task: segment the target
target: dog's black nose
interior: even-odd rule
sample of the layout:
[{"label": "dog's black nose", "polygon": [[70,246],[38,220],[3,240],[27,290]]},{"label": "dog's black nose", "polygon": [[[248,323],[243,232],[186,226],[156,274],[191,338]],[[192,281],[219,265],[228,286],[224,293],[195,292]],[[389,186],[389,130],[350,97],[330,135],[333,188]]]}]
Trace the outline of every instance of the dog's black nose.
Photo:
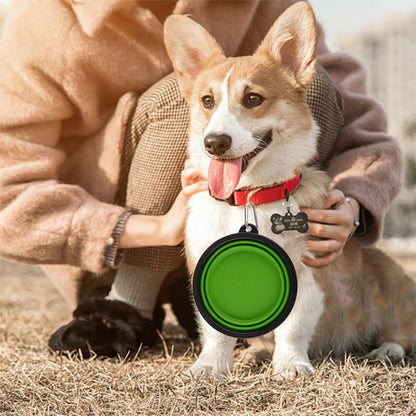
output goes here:
[{"label": "dog's black nose", "polygon": [[232,139],[229,135],[223,134],[210,134],[204,138],[204,144],[206,149],[209,153],[213,155],[220,156],[224,154],[227,150],[231,149]]}]

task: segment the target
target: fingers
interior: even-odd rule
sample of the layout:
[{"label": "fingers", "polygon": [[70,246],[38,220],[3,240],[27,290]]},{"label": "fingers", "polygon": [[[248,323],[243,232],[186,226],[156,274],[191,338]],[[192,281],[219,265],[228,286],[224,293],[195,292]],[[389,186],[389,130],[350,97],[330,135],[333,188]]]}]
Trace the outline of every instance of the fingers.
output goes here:
[{"label": "fingers", "polygon": [[308,240],[305,243],[307,250],[320,256],[314,259],[307,258],[303,259],[304,263],[309,266],[318,267],[326,266],[333,262],[336,258],[342,254],[343,248],[349,236],[349,228],[344,226],[311,222],[308,222],[309,228],[307,232],[310,235],[317,238]]},{"label": "fingers", "polygon": [[[314,240],[306,240],[305,245],[308,251],[316,254],[317,258],[311,258],[306,257],[302,260],[306,265],[314,267],[321,267],[326,266],[333,262],[338,257],[342,254],[343,248],[345,244],[345,239],[341,233],[341,236],[336,238],[323,238]],[[316,226],[321,227],[322,231],[320,230],[317,234],[323,236],[327,235],[331,237],[335,237],[332,229],[338,228],[333,226],[325,226],[321,224],[316,224]],[[313,228],[314,224],[309,225]],[[326,230],[330,227],[330,231]]]},{"label": "fingers", "polygon": [[307,249],[310,251],[317,253],[322,253],[326,254],[342,250],[343,246],[343,245],[339,240],[333,239],[325,239],[323,240],[307,240],[306,245]]},{"label": "fingers", "polygon": [[336,208],[341,204],[345,203],[345,196],[343,192],[337,189],[334,189],[328,192],[324,207],[325,209]]},{"label": "fingers", "polygon": [[207,180],[202,178],[199,171],[192,166],[188,159],[185,162],[185,167],[181,174],[182,191],[182,195],[188,198],[198,192],[206,191],[208,188]]},{"label": "fingers", "polygon": [[189,159],[187,159],[185,160],[184,169],[190,168],[188,167],[192,167],[191,163]]},{"label": "fingers", "polygon": [[345,243],[349,235],[350,231],[350,227],[342,224],[344,223],[329,224],[313,222],[308,221],[308,230],[306,234],[323,239],[333,239],[341,241]]},{"label": "fingers", "polygon": [[343,248],[348,238],[349,234],[348,228],[336,225],[330,225],[319,223],[309,223],[309,228],[307,232],[310,236],[318,237],[318,239],[307,240],[305,244],[308,251],[315,253],[319,256],[313,259],[309,258],[304,258],[303,261],[306,265],[314,267],[321,267],[326,266],[333,262],[338,257],[342,254]]},{"label": "fingers", "polygon": [[201,176],[198,170],[197,170],[190,165],[188,164],[184,169],[181,174],[181,183],[183,188],[200,180],[201,180]]},{"label": "fingers", "polygon": [[327,210],[315,209],[306,209],[302,208],[302,211],[306,213],[308,217],[308,221],[311,222],[327,224],[332,224],[349,223],[351,218],[347,218],[344,214],[337,210],[333,210],[325,209]]},{"label": "fingers", "polygon": [[306,248],[318,256],[315,258],[307,258],[303,259],[304,263],[309,266],[318,267],[327,266],[342,254],[343,249],[353,229],[354,219],[354,213],[346,200],[345,196],[342,191],[335,189],[328,193],[324,209],[302,209],[308,216],[308,224],[309,228],[307,234],[316,238],[306,241]]},{"label": "fingers", "polygon": [[199,181],[186,186],[182,189],[182,194],[186,197],[190,198],[189,197],[197,193],[208,190],[208,185],[206,180],[201,180]]},{"label": "fingers", "polygon": [[314,258],[306,257],[302,259],[304,264],[308,266],[315,267],[322,267],[327,266],[330,264],[338,257],[342,254],[342,250],[339,250],[328,254],[324,256]]}]

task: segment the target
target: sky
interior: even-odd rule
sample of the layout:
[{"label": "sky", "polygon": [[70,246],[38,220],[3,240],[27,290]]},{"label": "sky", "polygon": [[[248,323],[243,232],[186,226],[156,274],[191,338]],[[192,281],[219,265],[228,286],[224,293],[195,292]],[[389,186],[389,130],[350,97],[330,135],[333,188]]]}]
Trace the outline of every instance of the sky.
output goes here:
[{"label": "sky", "polygon": [[[354,33],[364,29],[372,24],[378,24],[389,18],[390,16],[407,14],[412,11],[416,12],[416,0],[310,0],[319,21],[323,24],[326,33],[328,45],[332,48],[336,48],[336,40],[339,36]],[[13,0],[0,0],[0,7],[7,7]]]},{"label": "sky", "polygon": [[404,15],[412,12],[416,12],[416,0],[310,0],[318,20],[323,25],[327,38],[327,42],[331,48],[335,48],[337,38],[341,36],[356,33],[370,27],[373,24],[379,24],[394,16]]}]

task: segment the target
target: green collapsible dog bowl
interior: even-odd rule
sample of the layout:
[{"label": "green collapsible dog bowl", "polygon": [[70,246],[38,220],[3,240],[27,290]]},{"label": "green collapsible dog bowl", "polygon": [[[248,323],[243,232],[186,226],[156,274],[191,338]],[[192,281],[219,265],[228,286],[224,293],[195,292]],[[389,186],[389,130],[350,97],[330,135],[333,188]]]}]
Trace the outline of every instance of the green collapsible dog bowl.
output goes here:
[{"label": "green collapsible dog bowl", "polygon": [[197,264],[193,280],[193,293],[197,307],[203,318],[215,329],[229,336],[240,338],[247,338],[260,336],[274,329],[286,319],[293,307],[297,292],[297,279],[295,269],[288,255],[280,246],[270,239],[256,233],[256,227],[250,226],[254,232],[247,232],[242,229],[237,233],[225,237],[212,244],[203,254]]}]

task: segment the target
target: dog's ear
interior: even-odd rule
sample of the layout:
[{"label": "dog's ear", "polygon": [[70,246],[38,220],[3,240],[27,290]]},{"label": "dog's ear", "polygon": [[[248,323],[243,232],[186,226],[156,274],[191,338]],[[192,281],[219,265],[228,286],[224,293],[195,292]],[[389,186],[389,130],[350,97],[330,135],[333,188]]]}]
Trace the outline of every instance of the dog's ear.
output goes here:
[{"label": "dog's ear", "polygon": [[286,9],[276,21],[271,28],[258,49],[256,53],[260,54],[265,53],[270,55],[284,67],[294,79],[297,86],[306,89],[312,81],[314,77],[316,69],[316,60],[317,38],[316,23],[314,14],[310,6],[305,2],[299,2]]},{"label": "dog's ear", "polygon": [[181,15],[171,15],[166,20],[164,26],[164,38],[167,51],[173,65],[182,94],[186,97],[190,97],[189,96],[194,80],[210,59],[214,58],[221,59],[225,58],[223,51],[214,38],[200,25],[188,17]]}]

